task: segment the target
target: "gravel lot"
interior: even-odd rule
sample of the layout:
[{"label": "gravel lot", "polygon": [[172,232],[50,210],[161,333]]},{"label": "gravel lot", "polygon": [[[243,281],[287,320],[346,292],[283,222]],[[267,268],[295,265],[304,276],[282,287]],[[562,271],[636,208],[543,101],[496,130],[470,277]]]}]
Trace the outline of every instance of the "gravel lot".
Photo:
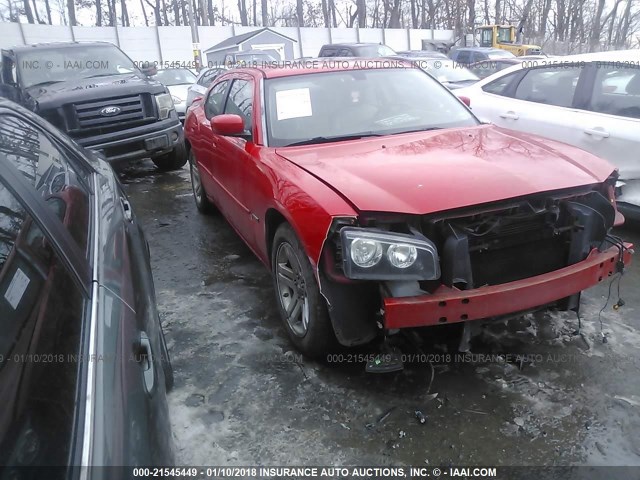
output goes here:
[{"label": "gravel lot", "polygon": [[[169,397],[178,463],[185,465],[368,465],[472,465],[640,465],[640,367],[639,354],[640,263],[637,259],[621,280],[621,294],[627,304],[617,312],[611,308],[618,298],[615,284],[608,307],[601,314],[607,342],[603,343],[597,314],[605,304],[609,283],[600,285],[583,294],[581,335],[574,335],[578,325],[575,313],[539,315],[488,325],[472,343],[473,356],[442,361],[444,344],[453,337],[450,331],[439,330],[428,345],[429,362],[417,362],[394,374],[376,375],[364,373],[364,364],[350,360],[346,351],[342,362],[311,362],[293,350],[278,319],[270,276],[221,216],[205,217],[197,213],[191,194],[188,169],[161,175],[149,161],[124,171],[121,177],[149,239],[159,305],[176,374],[176,387]],[[618,231],[626,240],[640,244],[640,227]],[[416,408],[426,414],[427,422],[421,425],[415,418]]]}]

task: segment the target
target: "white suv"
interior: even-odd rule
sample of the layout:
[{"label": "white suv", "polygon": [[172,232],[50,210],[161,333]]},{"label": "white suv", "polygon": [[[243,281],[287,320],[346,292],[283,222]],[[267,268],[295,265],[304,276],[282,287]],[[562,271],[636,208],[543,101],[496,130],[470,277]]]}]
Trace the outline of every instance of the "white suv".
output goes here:
[{"label": "white suv", "polygon": [[607,159],[619,168],[620,176],[618,201],[621,210],[629,217],[640,219],[640,50],[627,50],[523,61],[517,65],[501,71],[471,86],[457,90],[455,95],[469,97],[472,110],[481,119],[502,127],[544,136],[576,146]]}]

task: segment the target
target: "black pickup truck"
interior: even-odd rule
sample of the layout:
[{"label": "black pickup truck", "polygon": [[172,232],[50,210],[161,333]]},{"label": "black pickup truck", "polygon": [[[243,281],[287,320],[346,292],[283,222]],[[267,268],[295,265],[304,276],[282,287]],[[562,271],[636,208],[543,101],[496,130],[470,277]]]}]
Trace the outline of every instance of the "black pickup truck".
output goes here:
[{"label": "black pickup truck", "polygon": [[20,104],[43,117],[82,146],[102,154],[109,162],[116,163],[150,157],[158,168],[165,170],[181,168],[187,161],[183,130],[170,94],[165,86],[149,77],[155,73],[155,67],[139,69],[129,57],[113,44],[104,42],[64,42],[22,46],[1,50],[2,68],[0,79],[0,95]]}]

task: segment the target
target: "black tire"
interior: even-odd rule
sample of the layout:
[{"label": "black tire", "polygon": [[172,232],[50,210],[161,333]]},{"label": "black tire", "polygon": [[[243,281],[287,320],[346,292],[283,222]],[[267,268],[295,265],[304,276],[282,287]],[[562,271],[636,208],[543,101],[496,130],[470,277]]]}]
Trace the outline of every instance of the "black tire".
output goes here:
[{"label": "black tire", "polygon": [[184,142],[181,142],[169,153],[153,159],[152,160],[159,170],[166,171],[181,169],[187,162],[187,151]]},{"label": "black tire", "polygon": [[189,163],[191,182],[193,195],[196,206],[199,212],[203,214],[209,214],[215,212],[215,207],[209,200],[206,195],[206,192],[202,183],[199,169],[197,165],[194,153],[190,150],[189,155]]},{"label": "black tire", "polygon": [[160,334],[161,346],[162,351],[161,354],[161,362],[163,370],[165,383],[165,388],[168,393],[173,389],[174,385],[174,374],[167,346],[165,336],[159,321]]},{"label": "black tire", "polygon": [[[289,223],[283,223],[278,228],[274,236],[271,260],[277,307],[286,330],[293,344],[304,354],[312,358],[319,358],[325,356],[337,347],[337,342],[328,312],[326,302],[319,291],[315,276],[306,254]],[[291,315],[287,314],[287,307],[291,308]],[[298,315],[293,315],[298,309],[300,314],[298,322]]]}]

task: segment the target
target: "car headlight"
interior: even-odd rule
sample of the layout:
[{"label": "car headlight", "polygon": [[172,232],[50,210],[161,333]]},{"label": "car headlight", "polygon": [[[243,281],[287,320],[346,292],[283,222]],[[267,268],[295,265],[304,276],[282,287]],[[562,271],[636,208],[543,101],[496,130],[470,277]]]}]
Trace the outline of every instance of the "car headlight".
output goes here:
[{"label": "car headlight", "polygon": [[183,102],[184,101],[180,98],[174,95],[172,95],[172,100],[174,104],[179,104]]},{"label": "car headlight", "polygon": [[155,98],[158,109],[159,115],[159,119],[164,119],[168,118],[171,111],[174,110],[174,105],[171,94],[166,93],[155,95]]},{"label": "car headlight", "polygon": [[431,241],[422,235],[417,234],[409,235],[368,228],[345,227],[340,231],[342,247],[343,269],[346,277],[354,279],[397,280],[434,280],[440,277],[439,261],[437,249]]}]

